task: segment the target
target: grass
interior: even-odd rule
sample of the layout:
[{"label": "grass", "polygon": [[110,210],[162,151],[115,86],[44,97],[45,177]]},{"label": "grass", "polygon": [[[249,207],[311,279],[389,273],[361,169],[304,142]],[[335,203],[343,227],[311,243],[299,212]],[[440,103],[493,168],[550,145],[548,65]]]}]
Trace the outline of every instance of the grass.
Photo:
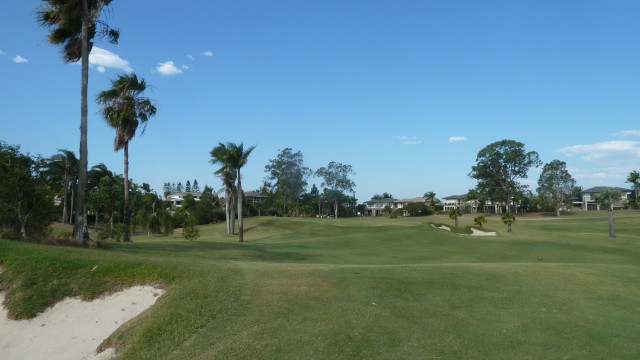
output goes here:
[{"label": "grass", "polygon": [[[499,232],[497,237],[468,237],[473,215],[464,215],[457,230],[447,217],[326,219],[247,218],[244,245],[224,234],[224,224],[201,227],[199,241],[139,236],[131,243],[110,243],[106,249],[94,250],[42,246],[0,240],[0,260],[4,260],[4,272],[0,274],[0,287],[7,290],[7,306],[14,317],[30,317],[65,296],[91,297],[138,283],[160,284],[169,290],[151,309],[113,334],[105,343],[121,349],[121,359],[172,359],[251,358],[284,359],[317,358],[325,359],[380,358],[598,359],[602,358],[633,359],[640,357],[640,286],[640,223],[637,212],[616,212],[617,239],[609,239],[606,212],[589,212],[559,219],[537,216],[519,216],[510,234],[498,216],[490,216],[483,230]],[[434,228],[431,224],[451,226],[452,232]]]}]

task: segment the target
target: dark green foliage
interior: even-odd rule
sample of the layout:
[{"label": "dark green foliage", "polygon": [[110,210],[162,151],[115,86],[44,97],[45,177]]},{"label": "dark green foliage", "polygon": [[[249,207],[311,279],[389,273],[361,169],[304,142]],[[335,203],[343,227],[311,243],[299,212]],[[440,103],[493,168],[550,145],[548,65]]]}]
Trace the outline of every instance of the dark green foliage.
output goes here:
[{"label": "dark green foliage", "polygon": [[197,226],[197,219],[193,216],[187,216],[184,224],[182,230],[183,233],[183,237],[187,240],[195,240],[199,238],[199,229]]},{"label": "dark green foliage", "polygon": [[174,230],[173,223],[173,219],[170,213],[168,212],[163,212],[162,215],[162,222],[161,220],[162,226],[162,230],[165,236],[170,236],[173,234]]},{"label": "dark green foliage", "polygon": [[0,140],[0,226],[2,234],[12,236],[19,234],[25,241],[41,241],[49,235],[49,228],[57,216],[53,200],[54,193],[49,186],[44,170],[45,161],[41,158],[21,153],[19,146],[11,146]]}]

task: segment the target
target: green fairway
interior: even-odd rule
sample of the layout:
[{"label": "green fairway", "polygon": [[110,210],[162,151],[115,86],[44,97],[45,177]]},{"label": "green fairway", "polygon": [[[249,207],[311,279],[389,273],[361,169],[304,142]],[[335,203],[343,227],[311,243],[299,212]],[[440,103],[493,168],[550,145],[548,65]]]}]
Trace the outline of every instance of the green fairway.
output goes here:
[{"label": "green fairway", "polygon": [[67,295],[93,297],[107,291],[141,283],[159,284],[168,290],[155,306],[114,334],[107,342],[121,350],[120,359],[567,359],[640,359],[640,212],[616,212],[617,239],[609,239],[606,212],[587,212],[561,218],[533,216],[519,216],[510,234],[498,216],[489,216],[484,230],[498,232],[496,237],[467,236],[473,215],[462,216],[459,229],[442,230],[431,224],[454,224],[446,217],[395,218],[303,219],[256,217],[245,219],[245,244],[225,234],[224,224],[201,227],[197,242],[177,238],[136,236],[133,243],[111,243],[99,250],[43,246],[0,240],[0,259],[5,263],[0,278],[0,287],[7,291],[7,307],[15,317],[30,317]]}]

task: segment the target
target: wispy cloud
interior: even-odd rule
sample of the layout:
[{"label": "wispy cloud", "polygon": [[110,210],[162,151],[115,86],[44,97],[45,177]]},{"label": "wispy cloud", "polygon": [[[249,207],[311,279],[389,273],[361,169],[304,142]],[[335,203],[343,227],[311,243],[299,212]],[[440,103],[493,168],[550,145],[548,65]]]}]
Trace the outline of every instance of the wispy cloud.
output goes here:
[{"label": "wispy cloud", "polygon": [[401,136],[394,136],[393,138],[407,145],[416,145],[421,143],[423,142],[415,137],[411,137],[403,135]]},{"label": "wispy cloud", "polygon": [[632,129],[628,130],[624,130],[613,134],[614,136],[621,137],[637,136],[640,137],[640,130]]},{"label": "wispy cloud", "polygon": [[613,158],[617,160],[622,160],[622,158],[635,158],[640,159],[640,142],[634,141],[619,140],[589,144],[583,144],[564,147],[558,150],[561,152],[569,156],[578,156],[585,161],[592,161],[602,159]]},{"label": "wispy cloud", "polygon": [[467,141],[468,139],[466,137],[462,136],[451,136],[453,137],[449,137],[448,141],[451,142],[458,142]]},{"label": "wispy cloud", "polygon": [[211,51],[205,51],[204,50],[203,55],[207,57],[211,57],[215,54]]},{"label": "wispy cloud", "polygon": [[89,62],[91,66],[95,66],[99,72],[104,72],[108,69],[117,69],[122,70],[126,72],[132,72],[133,70],[128,61],[123,59],[116,54],[104,49],[94,46],[89,56]]},{"label": "wispy cloud", "polygon": [[159,63],[156,69],[161,75],[168,76],[175,75],[183,73],[183,70],[177,67],[173,61],[165,61],[167,62],[163,62]]},{"label": "wispy cloud", "polygon": [[185,65],[182,65],[181,68],[185,70],[189,69],[189,66]]},{"label": "wispy cloud", "polygon": [[29,60],[19,55],[16,55],[12,60],[16,63],[18,64],[22,63],[26,63],[30,61]]},{"label": "wispy cloud", "polygon": [[189,55],[188,53],[187,58],[193,61],[194,60],[195,60],[194,56],[190,54]]}]

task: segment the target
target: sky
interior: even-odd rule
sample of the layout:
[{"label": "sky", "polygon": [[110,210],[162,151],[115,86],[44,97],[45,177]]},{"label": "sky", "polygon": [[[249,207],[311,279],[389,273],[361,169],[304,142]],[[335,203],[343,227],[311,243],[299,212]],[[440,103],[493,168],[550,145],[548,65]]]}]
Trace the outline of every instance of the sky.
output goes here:
[{"label": "sky", "polygon": [[[625,178],[633,170],[640,170],[640,14],[640,2],[631,0],[443,1],[324,0],[320,1],[196,0],[183,3],[143,0],[129,1],[115,0],[102,18],[122,33],[116,46],[98,38],[90,56],[89,95],[89,167],[102,162],[113,172],[123,173],[123,153],[113,151],[114,131],[105,124],[94,101],[96,94],[107,89],[119,74],[134,72],[151,86],[146,95],[156,102],[158,114],[149,121],[144,135],[139,134],[130,142],[130,177],[137,183],[147,182],[160,194],[164,183],[193,181],[221,189],[221,181],[213,176],[210,152],[218,143],[234,142],[257,146],[243,169],[244,190],[259,189],[265,178],[265,165],[286,147],[303,153],[305,165],[314,170],[333,161],[351,165],[359,203],[385,191],[397,198],[418,197],[431,190],[438,198],[465,193],[477,183],[468,176],[480,149],[498,140],[509,139],[524,143],[527,151],[537,151],[545,164],[555,159],[565,161],[570,172],[581,187],[605,186],[630,187]],[[42,1],[24,0],[4,3],[0,18],[0,139],[34,155],[53,156],[59,148],[78,152],[80,113],[80,65],[63,63],[59,48],[47,43],[47,29],[38,26],[35,14]],[[522,182],[535,191],[541,168],[533,169]],[[308,183],[320,185],[321,179],[311,178]]]}]

